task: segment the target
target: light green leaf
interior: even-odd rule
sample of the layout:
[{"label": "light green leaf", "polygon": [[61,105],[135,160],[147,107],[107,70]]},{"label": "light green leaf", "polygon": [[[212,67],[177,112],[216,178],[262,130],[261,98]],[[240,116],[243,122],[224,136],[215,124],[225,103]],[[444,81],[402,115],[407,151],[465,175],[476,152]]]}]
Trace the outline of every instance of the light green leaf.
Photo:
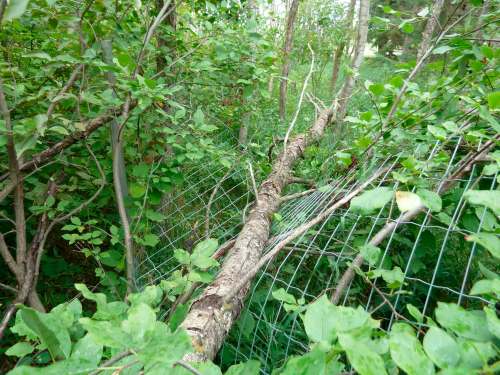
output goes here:
[{"label": "light green leaf", "polygon": [[175,249],[174,252],[174,256],[179,263],[184,264],[189,264],[190,262],[190,254],[186,251],[182,249]]},{"label": "light green leaf", "polygon": [[420,197],[423,204],[432,211],[436,212],[440,212],[442,208],[442,201],[440,195],[435,192],[429,190],[421,189],[417,191],[417,195]]},{"label": "light green leaf", "polygon": [[145,373],[149,373],[149,369],[160,364],[164,366],[162,371],[155,372],[158,374],[168,374],[174,362],[182,359],[184,355],[193,351],[190,337],[187,334],[184,329],[179,329],[172,333],[168,327],[163,323],[157,322],[155,329],[152,333],[150,340],[144,345],[143,349],[138,352],[137,357],[145,366]]},{"label": "light green leaf", "polygon": [[310,340],[317,342],[324,342],[328,344],[332,343],[336,337],[335,326],[336,326],[335,322],[336,318],[334,312],[334,306],[325,295],[324,295],[309,305],[303,318],[306,333]]},{"label": "light green leaf", "polygon": [[272,294],[273,298],[277,299],[276,300],[284,302],[290,304],[297,304],[297,302],[296,298],[292,295],[286,292],[284,288],[280,288],[278,289],[273,291]]},{"label": "light green leaf", "polygon": [[23,357],[33,352],[34,348],[32,345],[26,342],[18,342],[9,348],[5,353],[6,355],[10,356]]},{"label": "light green leaf", "polygon": [[259,375],[260,371],[260,362],[256,360],[249,360],[249,361],[235,365],[230,366],[226,372],[225,371],[225,375]]},{"label": "light green leaf", "polygon": [[500,259],[500,240],[497,235],[492,233],[481,232],[476,234],[470,235],[465,238],[467,241],[476,242],[485,248],[496,258]]},{"label": "light green leaf", "polygon": [[449,329],[457,335],[466,338],[478,341],[485,342],[491,340],[492,336],[488,330],[484,312],[475,310],[471,311],[468,311],[455,304],[449,303],[438,302],[438,306],[435,311],[436,318],[442,327]]},{"label": "light green leaf", "polygon": [[377,187],[379,188],[372,189],[365,192],[359,196],[352,199],[351,204],[351,208],[355,211],[367,214],[377,209],[384,207],[392,198],[394,194],[393,190],[387,187]]},{"label": "light green leaf", "polygon": [[497,316],[495,311],[491,308],[486,306],[484,309],[488,327],[490,332],[498,339],[500,339],[500,320]]},{"label": "light green leaf", "polygon": [[382,277],[387,284],[389,288],[393,289],[398,288],[404,283],[404,274],[400,268],[396,266],[392,270],[378,269],[373,270],[367,273],[369,278],[373,278]]},{"label": "light green leaf", "polygon": [[144,339],[147,334],[154,330],[156,321],[156,315],[151,307],[144,303],[137,304],[139,305],[131,307],[128,314],[128,318],[122,322],[121,326],[124,332],[128,333],[135,343],[138,345],[144,344]]},{"label": "light green leaf", "polygon": [[370,265],[373,266],[376,264],[380,257],[381,252],[380,248],[369,243],[368,243],[360,247],[360,253],[363,257],[363,258],[367,260]]},{"label": "light green leaf", "polygon": [[481,295],[488,294],[498,297],[496,298],[500,298],[500,281],[499,279],[496,279],[492,280],[480,280],[475,283],[472,288],[470,292],[470,294],[475,295]]},{"label": "light green leaf", "polygon": [[53,360],[59,359],[63,359],[67,357],[63,350],[62,346],[66,343],[62,343],[53,331],[40,319],[39,313],[32,309],[23,306],[19,312],[22,320],[38,337],[42,343],[48,350]]},{"label": "light green leaf", "polygon": [[444,141],[445,139],[446,141],[447,134],[446,130],[440,127],[435,126],[431,125],[427,125],[429,126],[427,127],[429,131],[436,139]]},{"label": "light green leaf", "polygon": [[476,205],[482,205],[487,207],[493,211],[495,215],[500,216],[500,190],[470,190],[464,193],[464,198],[470,203]]},{"label": "light green leaf", "polygon": [[195,257],[202,255],[203,256],[209,257],[213,255],[217,249],[218,247],[218,243],[217,239],[209,238],[198,243],[195,247],[192,255]]},{"label": "light green leaf", "polygon": [[452,367],[458,363],[460,359],[460,350],[458,345],[454,339],[443,330],[437,327],[431,327],[424,337],[423,344],[424,350],[432,361],[440,368]]},{"label": "light green leaf", "polygon": [[344,367],[333,359],[327,357],[327,354],[321,350],[317,345],[313,349],[304,355],[290,358],[287,362],[283,370],[278,373],[281,375],[295,375],[318,374],[339,375]]},{"label": "light green leaf", "polygon": [[151,234],[146,234],[143,239],[143,243],[145,246],[154,247],[158,244],[160,240],[158,236],[154,234],[150,233]]},{"label": "light green leaf", "polygon": [[443,54],[449,51],[455,49],[451,47],[446,45],[434,49],[432,53],[435,54]]},{"label": "light green leaf", "polygon": [[124,349],[132,342],[132,338],[123,331],[119,325],[119,322],[115,321],[114,322],[108,321],[99,321],[88,318],[80,318],[79,321],[85,330],[86,329],[90,338],[94,343],[116,349]]},{"label": "light green leaf", "polygon": [[431,375],[435,373],[434,366],[425,353],[420,342],[417,338],[413,328],[407,324],[403,323],[396,323],[392,328],[390,334],[390,339],[389,344],[391,356],[396,364],[409,375]]},{"label": "light green leaf", "polygon": [[87,334],[76,343],[72,351],[71,358],[76,359],[87,361],[97,367],[102,357],[103,351],[103,346],[99,344],[94,342],[89,334]]},{"label": "light green leaf", "polygon": [[349,334],[339,334],[338,339],[341,346],[345,350],[350,363],[360,375],[383,375],[387,374],[382,357],[374,351],[362,340],[360,340],[356,337]]}]

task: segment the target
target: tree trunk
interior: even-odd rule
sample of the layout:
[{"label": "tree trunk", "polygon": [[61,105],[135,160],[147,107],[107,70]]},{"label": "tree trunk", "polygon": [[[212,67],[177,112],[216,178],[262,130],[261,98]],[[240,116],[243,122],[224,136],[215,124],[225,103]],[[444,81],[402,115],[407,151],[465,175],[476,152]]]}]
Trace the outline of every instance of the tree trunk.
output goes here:
[{"label": "tree trunk", "polygon": [[283,53],[283,63],[281,77],[280,88],[279,107],[280,119],[285,120],[288,78],[290,66],[290,53],[292,49],[293,41],[293,31],[298,9],[299,4],[299,0],[292,0],[292,2],[287,19],[287,22],[285,36],[285,41]]},{"label": "tree trunk", "polygon": [[432,40],[432,36],[436,27],[439,23],[439,17],[441,13],[444,4],[444,0],[436,0],[432,7],[431,14],[427,22],[426,26],[422,35],[422,42],[418,50],[416,60],[418,64],[418,62],[426,52],[428,50]]},{"label": "tree trunk", "polygon": [[353,19],[354,15],[354,11],[356,0],[351,0],[349,6],[346,17],[344,28],[346,33],[348,33],[347,37],[340,42],[334,54],[332,72],[331,83],[331,87],[332,93],[335,93],[335,89],[337,82],[343,55],[344,51],[348,51],[351,37]]},{"label": "tree trunk", "polygon": [[[166,59],[164,54],[168,49],[172,56],[175,56],[176,47],[175,44],[175,38],[166,38],[164,33],[159,32],[157,39],[159,53],[156,58],[157,72],[163,71],[166,66]],[[169,5],[167,9],[168,16],[166,17],[165,21],[168,26],[170,26],[172,32],[175,32],[177,27],[176,1],[172,0]],[[156,0],[157,7],[158,11],[163,7],[165,0]]]},{"label": "tree trunk", "polygon": [[331,89],[332,93],[335,93],[335,89],[338,78],[338,76],[342,59],[342,58],[346,44],[345,42],[341,42],[338,46],[334,54],[333,63],[331,82]]},{"label": "tree trunk", "polygon": [[[329,107],[321,112],[316,120],[307,133],[297,135],[287,146],[277,159],[268,178],[261,184],[255,205],[250,212],[244,225],[236,240],[231,252],[225,260],[217,277],[203,292],[201,296],[193,303],[189,312],[182,325],[191,337],[195,351],[184,358],[188,361],[202,361],[214,358],[228,332],[240,313],[250,286],[250,282],[244,287],[237,291],[230,303],[224,303],[226,297],[234,293],[233,289],[245,271],[253,268],[261,258],[262,252],[269,236],[272,215],[278,210],[280,203],[280,196],[283,189],[288,183],[294,163],[302,156],[307,146],[319,140],[322,136],[327,125],[331,122],[334,112],[333,108]],[[356,51],[352,69],[357,72],[361,63],[367,36],[369,0],[361,0],[359,21],[360,25]],[[351,82],[345,82],[351,89],[343,87],[342,93],[352,91],[355,74],[351,76]]]}]

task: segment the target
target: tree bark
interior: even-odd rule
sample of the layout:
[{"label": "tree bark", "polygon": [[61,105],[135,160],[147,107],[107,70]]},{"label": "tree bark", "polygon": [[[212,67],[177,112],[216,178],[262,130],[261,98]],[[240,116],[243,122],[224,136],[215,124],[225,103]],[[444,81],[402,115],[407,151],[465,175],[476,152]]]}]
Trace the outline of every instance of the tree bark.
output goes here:
[{"label": "tree bark", "polygon": [[[175,39],[173,38],[166,38],[162,32],[158,33],[157,42],[159,52],[157,55],[156,60],[157,72],[163,71],[167,64],[165,56],[166,50],[167,48],[174,58],[176,54]],[[177,28],[177,22],[176,1],[172,0],[168,6],[167,11],[168,15],[165,19],[166,24],[175,32]],[[156,4],[158,12],[161,10],[164,5],[164,0],[157,0]]]},{"label": "tree bark", "polygon": [[335,93],[335,89],[337,82],[341,63],[344,52],[349,50],[349,43],[351,38],[352,26],[354,15],[354,11],[356,0],[351,0],[349,6],[344,24],[345,33],[349,33],[348,34],[345,39],[341,40],[334,54],[332,71],[331,86],[332,93]]},{"label": "tree bark", "polygon": [[439,23],[439,17],[443,8],[445,0],[436,0],[432,7],[431,14],[427,22],[426,26],[422,35],[422,43],[421,43],[417,53],[416,62],[420,61],[429,48],[430,44],[431,44],[432,36],[434,32],[436,27]]},{"label": "tree bark", "polygon": [[337,47],[337,48],[334,53],[332,72],[331,83],[331,89],[332,93],[335,93],[335,89],[338,78],[342,58],[346,44],[343,40]]},{"label": "tree bark", "polygon": [[[250,286],[250,282],[239,290],[233,299],[224,302],[242,276],[248,270],[252,269],[258,262],[269,236],[272,216],[279,208],[281,192],[289,182],[294,163],[302,156],[306,147],[319,140],[322,136],[326,127],[332,120],[334,112],[333,106],[322,111],[307,133],[297,135],[287,146],[279,156],[273,166],[272,171],[266,180],[262,183],[258,192],[255,206],[251,210],[245,223],[236,240],[231,252],[225,260],[217,277],[203,292],[201,296],[195,301],[182,325],[191,337],[195,353],[188,354],[184,359],[188,361],[202,361],[214,358],[228,332],[240,313]],[[352,69],[357,70],[362,60],[367,31],[369,0],[361,0],[360,14],[360,22],[358,42]],[[352,88],[355,76],[353,75],[351,83],[345,82]]]},{"label": "tree bark", "polygon": [[[336,117],[337,121],[340,122],[344,119],[347,111],[347,105],[353,91],[354,87],[364,55],[365,46],[367,41],[369,14],[369,1],[361,0],[359,8],[358,31],[353,58],[351,62],[351,67],[350,71],[347,75],[344,84],[337,100]],[[340,130],[340,125],[337,129]]]},{"label": "tree bark", "polygon": [[293,36],[294,26],[297,14],[299,4],[299,0],[292,0],[292,2],[287,19],[287,22],[285,36],[285,42],[283,52],[283,63],[281,75],[280,88],[279,107],[280,119],[285,120],[286,106],[287,92],[288,78],[290,66],[290,54],[292,49],[293,43]]}]

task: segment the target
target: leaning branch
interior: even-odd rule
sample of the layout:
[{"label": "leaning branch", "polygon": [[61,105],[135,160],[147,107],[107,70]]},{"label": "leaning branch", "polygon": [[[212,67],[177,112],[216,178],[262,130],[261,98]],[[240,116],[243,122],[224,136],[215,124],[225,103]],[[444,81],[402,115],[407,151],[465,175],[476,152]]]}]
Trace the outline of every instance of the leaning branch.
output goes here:
[{"label": "leaning branch", "polygon": [[[437,193],[441,194],[450,189],[453,185],[462,175],[468,171],[473,164],[483,159],[484,155],[495,146],[500,138],[498,134],[495,138],[485,143],[481,149],[468,156],[460,165],[456,170],[441,186]],[[417,207],[400,215],[398,219],[386,224],[368,243],[376,247],[394,231],[395,231],[400,224],[407,223],[426,208],[422,204]],[[338,304],[342,296],[352,281],[355,275],[355,269],[360,268],[364,262],[364,257],[359,253],[342,276],[336,287],[331,299],[334,304]]]}]

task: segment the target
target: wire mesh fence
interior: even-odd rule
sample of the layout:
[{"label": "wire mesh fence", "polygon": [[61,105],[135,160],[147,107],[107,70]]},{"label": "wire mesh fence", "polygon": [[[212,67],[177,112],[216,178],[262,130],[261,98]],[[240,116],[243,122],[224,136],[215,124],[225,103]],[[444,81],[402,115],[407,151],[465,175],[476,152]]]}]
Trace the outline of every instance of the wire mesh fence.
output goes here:
[{"label": "wire mesh fence", "polygon": [[[368,272],[358,275],[351,281],[342,295],[340,303],[347,306],[359,306],[372,313],[384,329],[389,329],[396,320],[407,320],[417,327],[423,325],[412,313],[412,305],[423,315],[431,315],[438,301],[458,303],[466,307],[476,308],[487,301],[467,293],[484,268],[497,269],[484,249],[464,239],[492,223],[485,208],[472,207],[465,202],[463,195],[469,189],[497,189],[497,175],[485,176],[477,165],[458,177],[454,173],[460,166],[465,154],[461,136],[413,150],[421,162],[420,175],[414,177],[427,180],[429,189],[440,192],[445,184],[453,187],[442,194],[443,208],[441,212],[424,211],[410,221],[401,222],[380,245],[381,255],[377,264],[372,264]],[[394,198],[375,213],[363,214],[355,211],[347,204],[331,213],[326,220],[304,232],[281,250],[277,257],[266,265],[256,276],[242,314],[220,350],[218,360],[224,366],[251,359],[258,359],[262,364],[262,373],[269,373],[283,364],[291,356],[308,351],[307,338],[300,316],[300,306],[311,302],[323,294],[331,295],[341,277],[364,245],[386,224],[399,220],[400,213]],[[254,195],[250,174],[245,162],[240,162],[230,168],[208,164],[194,169],[187,174],[183,190],[170,194],[161,209],[166,217],[165,223],[158,227],[162,245],[139,259],[137,283],[141,285],[158,283],[180,267],[172,254],[177,247],[189,250],[202,239],[213,236],[223,243],[236,236],[253,201]],[[400,171],[409,150],[403,150],[399,153],[378,157],[366,156],[353,167],[326,179],[326,184],[296,198],[284,201],[280,210],[274,215],[271,236],[263,253],[269,252],[295,229],[321,214],[335,202],[357,189],[375,173],[381,173],[366,189],[385,186],[395,192],[407,188],[393,172]],[[369,271],[380,268],[394,271],[399,282],[371,275]],[[289,301],[280,297],[280,289],[292,296]]]}]

